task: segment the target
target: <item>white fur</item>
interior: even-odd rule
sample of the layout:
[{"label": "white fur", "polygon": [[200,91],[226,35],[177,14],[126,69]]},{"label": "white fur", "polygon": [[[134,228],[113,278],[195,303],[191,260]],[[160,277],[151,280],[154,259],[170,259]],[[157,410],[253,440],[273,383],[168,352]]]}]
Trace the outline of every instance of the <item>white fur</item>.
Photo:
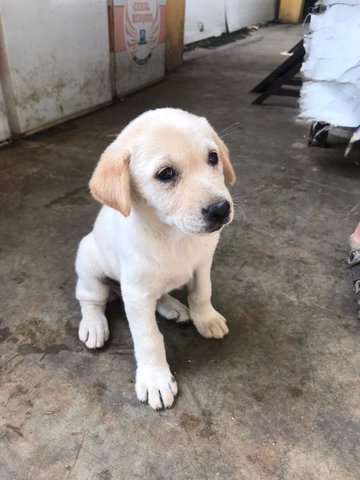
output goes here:
[{"label": "white fur", "polygon": [[[138,192],[131,200],[131,214],[127,217],[110,207],[104,206],[97,217],[93,230],[81,241],[76,260],[76,269],[78,276],[76,296],[80,303],[82,315],[79,331],[80,340],[89,348],[98,348],[103,346],[110,334],[104,312],[109,296],[109,287],[104,278],[108,277],[121,282],[121,292],[134,344],[137,363],[136,392],[140,401],[148,401],[153,409],[171,406],[178,391],[176,382],[167,363],[163,339],[158,329],[155,317],[155,310],[168,319],[174,319],[180,322],[191,318],[200,334],[208,338],[221,338],[229,332],[225,319],[212,307],[210,272],[213,254],[219,239],[219,232],[190,234],[188,230],[202,228],[201,221],[196,222],[196,215],[200,218],[201,208],[215,196],[231,200],[220,169],[216,175],[205,161],[198,165],[200,176],[189,176],[188,185],[185,189],[191,198],[191,188],[201,192],[197,198],[168,199],[179,187],[161,192],[162,187],[153,177],[154,164],[164,161],[164,152],[155,150],[146,132],[141,136],[136,127],[131,146],[130,174],[136,183]],[[148,113],[153,122],[158,119],[161,124],[167,121],[186,133],[191,131],[193,140],[190,150],[196,153],[205,140],[210,125],[202,119],[177,110],[163,109],[161,114]],[[188,284],[188,308],[167,293]],[[128,134],[131,123],[115,142]],[[186,165],[184,160],[177,158],[178,163]],[[197,167],[192,162],[188,169]],[[184,182],[187,173],[184,169]],[[197,135],[200,143],[195,142]],[[148,159],[145,165],[144,156]]]}]

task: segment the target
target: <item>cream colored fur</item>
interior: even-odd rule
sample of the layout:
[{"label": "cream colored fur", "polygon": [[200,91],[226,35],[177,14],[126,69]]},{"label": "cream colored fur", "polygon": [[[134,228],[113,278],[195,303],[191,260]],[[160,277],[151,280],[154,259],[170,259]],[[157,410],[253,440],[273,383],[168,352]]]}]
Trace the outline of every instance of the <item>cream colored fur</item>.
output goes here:
[{"label": "cream colored fur", "polygon": [[[110,292],[106,277],[120,281],[125,309],[134,343],[137,364],[136,391],[139,401],[148,401],[153,409],[171,406],[179,389],[167,363],[163,339],[158,329],[155,317],[156,309],[164,318],[186,321],[191,318],[200,334],[208,338],[221,338],[229,332],[225,318],[212,307],[210,273],[213,254],[219,239],[219,231],[208,233],[202,210],[208,205],[220,199],[230,202],[231,210],[227,223],[232,220],[233,212],[231,197],[224,180],[231,184],[236,180],[230,161],[227,148],[205,119],[180,110],[167,108],[146,112],[129,124],[103,154],[90,182],[90,188],[94,197],[104,204],[96,220],[93,230],[81,241],[76,260],[77,281],[76,296],[80,303],[82,315],[78,335],[88,348],[101,348],[109,337],[108,323],[104,313]],[[179,172],[179,179],[172,184],[160,182],[155,174],[168,166]],[[188,288],[188,308],[167,293],[186,284]],[[208,151],[217,151],[220,163],[212,167],[208,162]]]},{"label": "cream colored fur", "polygon": [[353,233],[350,235],[349,240],[350,248],[353,250],[360,249],[360,222],[356,227]]}]

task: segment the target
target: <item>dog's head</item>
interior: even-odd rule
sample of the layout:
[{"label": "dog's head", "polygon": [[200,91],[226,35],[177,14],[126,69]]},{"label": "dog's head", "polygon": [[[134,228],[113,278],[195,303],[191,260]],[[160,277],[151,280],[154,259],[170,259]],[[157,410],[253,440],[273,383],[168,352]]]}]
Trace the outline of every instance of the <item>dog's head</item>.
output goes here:
[{"label": "dog's head", "polygon": [[232,185],[236,179],[229,157],[228,149],[205,118],[196,116],[178,109],[165,108],[146,112],[130,123],[103,153],[90,181],[90,189],[92,194],[98,201],[119,211],[125,216],[130,216],[131,209],[150,208],[163,223],[176,227],[186,234],[210,233],[231,222],[233,217],[233,203],[225,182]]}]

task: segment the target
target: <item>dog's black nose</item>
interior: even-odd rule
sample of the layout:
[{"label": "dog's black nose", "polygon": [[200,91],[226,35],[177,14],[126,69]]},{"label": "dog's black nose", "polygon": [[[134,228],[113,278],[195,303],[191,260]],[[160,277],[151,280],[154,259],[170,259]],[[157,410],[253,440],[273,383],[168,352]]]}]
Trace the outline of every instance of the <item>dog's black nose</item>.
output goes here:
[{"label": "dog's black nose", "polygon": [[202,209],[202,213],[205,218],[209,221],[213,223],[217,223],[221,224],[227,219],[230,213],[230,202],[226,201],[219,202],[213,203]]}]

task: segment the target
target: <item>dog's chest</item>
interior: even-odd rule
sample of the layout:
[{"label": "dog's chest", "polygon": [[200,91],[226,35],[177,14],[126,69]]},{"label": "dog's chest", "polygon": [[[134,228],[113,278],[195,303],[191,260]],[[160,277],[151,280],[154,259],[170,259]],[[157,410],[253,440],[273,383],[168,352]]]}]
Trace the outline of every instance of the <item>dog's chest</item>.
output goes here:
[{"label": "dog's chest", "polygon": [[180,287],[190,281],[193,275],[195,269],[195,265],[191,262],[187,261],[181,261],[175,260],[170,263],[166,265],[164,269],[159,270],[159,283],[162,283],[163,287],[163,290],[169,291]]},{"label": "dog's chest", "polygon": [[196,245],[184,243],[182,244],[169,245],[162,250],[156,261],[156,264],[153,273],[153,279],[159,286],[160,284],[163,291],[169,291],[180,287],[190,281],[196,269],[201,262],[204,253]]}]

